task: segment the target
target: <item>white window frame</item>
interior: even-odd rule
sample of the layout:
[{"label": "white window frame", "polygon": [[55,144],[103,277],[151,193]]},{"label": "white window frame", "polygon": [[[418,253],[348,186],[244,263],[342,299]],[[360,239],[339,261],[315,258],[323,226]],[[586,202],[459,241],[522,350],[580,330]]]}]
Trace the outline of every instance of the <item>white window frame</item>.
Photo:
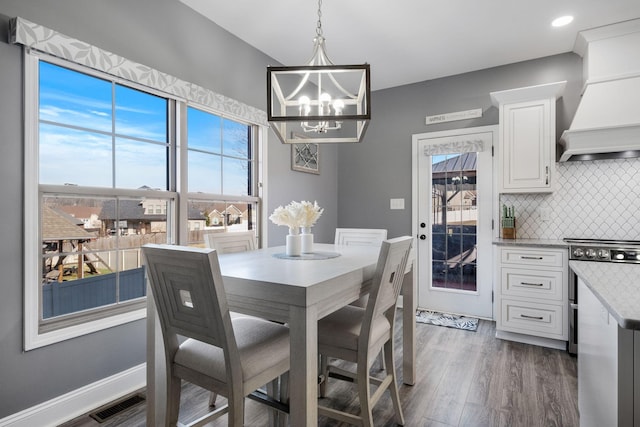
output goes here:
[{"label": "white window frame", "polygon": [[[96,311],[96,316],[88,315],[86,321],[64,325],[64,320],[57,329],[43,328],[40,322],[41,279],[40,274],[41,243],[39,229],[40,202],[41,192],[85,194],[89,196],[110,195],[141,197],[148,196],[143,190],[100,189],[92,188],[88,189],[76,188],[71,191],[63,186],[39,185],[39,122],[38,63],[41,57],[47,61],[91,75],[101,76],[101,72],[92,71],[83,66],[25,48],[24,61],[24,91],[25,113],[24,134],[25,140],[24,209],[25,213],[24,242],[24,349],[30,350],[145,318],[146,314],[146,300]],[[164,98],[175,100],[175,112],[168,117],[170,124],[175,120],[174,135],[170,135],[175,144],[175,159],[170,174],[179,176],[172,177],[173,191],[162,192],[162,196],[171,200],[167,214],[167,236],[170,243],[187,244],[187,199],[192,198],[217,198],[239,200],[237,196],[191,194],[187,193],[186,132],[186,108],[188,101],[167,93],[158,91],[140,84],[111,76],[110,79],[134,88],[139,87],[145,92],[158,94]],[[266,242],[266,228],[262,225],[268,215],[265,201],[266,191],[265,181],[267,152],[266,143],[268,127],[257,123],[249,123],[247,119],[232,116],[195,102],[191,102],[192,106],[210,111],[222,117],[247,123],[253,128],[253,184],[256,194],[241,199],[258,203],[258,227],[261,242]],[[170,219],[176,223],[170,227]]]}]

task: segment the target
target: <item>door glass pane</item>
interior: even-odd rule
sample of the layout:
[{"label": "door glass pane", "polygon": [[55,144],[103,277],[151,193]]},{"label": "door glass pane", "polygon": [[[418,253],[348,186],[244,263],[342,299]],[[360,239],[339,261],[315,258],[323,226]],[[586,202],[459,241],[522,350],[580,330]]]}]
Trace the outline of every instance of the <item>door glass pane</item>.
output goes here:
[{"label": "door glass pane", "polygon": [[471,291],[476,291],[476,264],[477,218],[476,199],[477,195],[476,176],[477,153],[464,153],[441,155],[432,157],[432,274],[432,287]]}]

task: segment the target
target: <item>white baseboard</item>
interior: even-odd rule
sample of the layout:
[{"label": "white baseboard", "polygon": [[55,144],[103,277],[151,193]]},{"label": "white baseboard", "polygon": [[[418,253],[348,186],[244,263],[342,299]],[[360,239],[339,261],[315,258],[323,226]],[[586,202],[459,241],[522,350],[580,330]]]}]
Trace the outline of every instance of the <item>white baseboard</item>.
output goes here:
[{"label": "white baseboard", "polygon": [[0,420],[0,427],[11,427],[56,426],[89,412],[99,407],[142,388],[146,386],[146,365],[145,363],[75,390]]}]

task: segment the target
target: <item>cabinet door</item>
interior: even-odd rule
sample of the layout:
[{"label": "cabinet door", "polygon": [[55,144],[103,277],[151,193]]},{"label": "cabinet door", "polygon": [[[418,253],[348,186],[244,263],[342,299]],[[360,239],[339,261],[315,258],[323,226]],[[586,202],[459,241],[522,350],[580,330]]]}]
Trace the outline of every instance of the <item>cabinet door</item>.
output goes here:
[{"label": "cabinet door", "polygon": [[552,153],[555,157],[555,131],[554,127],[555,103],[553,99],[544,99],[539,100],[500,105],[500,143],[501,185],[500,192],[552,192],[551,179],[553,162]]},{"label": "cabinet door", "polygon": [[578,279],[578,390],[580,426],[587,427],[618,426],[618,329],[617,322],[609,314],[607,310],[587,287],[582,280]]}]

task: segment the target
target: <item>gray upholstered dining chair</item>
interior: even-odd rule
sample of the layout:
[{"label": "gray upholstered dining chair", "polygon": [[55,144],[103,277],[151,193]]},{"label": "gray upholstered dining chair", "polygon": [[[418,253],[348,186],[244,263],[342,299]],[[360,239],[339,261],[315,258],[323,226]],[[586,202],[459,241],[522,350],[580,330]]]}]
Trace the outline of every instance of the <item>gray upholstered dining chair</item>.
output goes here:
[{"label": "gray upholstered dining chair", "polygon": [[[336,372],[337,378],[346,377],[351,378],[357,384],[360,407],[360,414],[356,415],[319,405],[319,414],[355,425],[373,426],[372,409],[385,390],[389,389],[394,407],[396,422],[403,426],[404,419],[398,393],[394,363],[394,329],[397,299],[401,288],[413,239],[408,236],[383,241],[381,248],[366,307],[346,306],[318,321],[318,350],[322,358],[322,373],[325,380],[320,387],[320,395],[325,396],[328,379]],[[385,374],[382,378],[370,376],[370,368],[383,347],[386,364]],[[356,373],[327,364],[327,358],[334,358],[356,363]],[[371,394],[371,383],[377,385],[375,392]]]},{"label": "gray upholstered dining chair", "polygon": [[[344,228],[336,228],[334,240],[334,244],[345,245],[370,246],[375,246],[380,247],[383,241],[387,239],[387,230],[385,229]],[[365,307],[367,300],[367,296],[363,296],[363,297],[351,304]]]},{"label": "gray upholstered dining chair", "polygon": [[255,250],[256,248],[256,236],[254,231],[244,231],[240,232],[213,232],[204,234],[205,243],[207,247],[216,249],[220,254],[240,252]]},{"label": "gray upholstered dining chair", "polygon": [[[229,426],[242,426],[244,422],[244,398],[250,395],[256,400],[271,401],[262,393],[254,391],[268,383],[272,384],[272,389],[277,390],[279,380],[288,373],[290,361],[289,348],[289,330],[286,326],[253,317],[231,318],[216,250],[180,246],[148,244],[141,247],[148,279],[159,316],[165,352],[167,405],[166,410],[167,425],[175,426],[178,420],[182,379],[228,398],[228,404],[211,412],[193,424],[200,425],[227,413]],[[286,405],[280,405],[279,409],[286,411]]]},{"label": "gray upholstered dining chair", "polygon": [[[385,229],[348,228],[336,228],[334,239],[334,244],[346,245],[369,246],[375,246],[380,247],[383,241],[387,239],[387,230]],[[365,295],[350,304],[361,307],[365,307],[368,299],[368,295]],[[385,367],[384,357],[381,353],[380,358],[380,367],[383,371]]]}]

